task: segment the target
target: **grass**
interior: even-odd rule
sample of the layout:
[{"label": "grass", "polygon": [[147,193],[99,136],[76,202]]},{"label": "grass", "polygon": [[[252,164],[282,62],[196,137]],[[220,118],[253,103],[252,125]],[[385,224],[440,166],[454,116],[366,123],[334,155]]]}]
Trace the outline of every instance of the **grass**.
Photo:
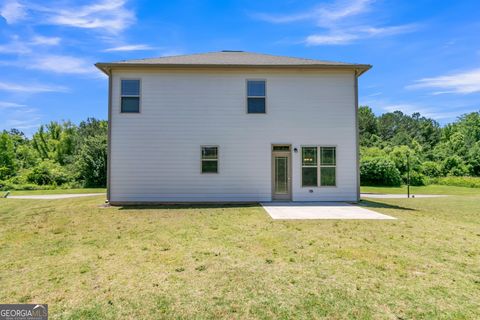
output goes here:
[{"label": "grass", "polygon": [[[480,195],[480,189],[478,188],[459,187],[455,186],[435,185],[430,185],[426,186],[411,186],[410,189],[411,194],[423,194],[458,195]],[[374,193],[407,194],[407,186],[397,187],[377,187],[361,186],[361,193]]]},{"label": "grass", "polygon": [[[32,195],[63,194],[68,194],[91,193],[105,193],[107,189],[103,188],[80,188],[78,189],[63,189],[41,190],[24,190],[12,191],[11,190],[10,195]],[[5,192],[0,191],[0,194]]]},{"label": "grass", "polygon": [[480,194],[464,194],[443,198],[362,200],[363,205],[385,214],[396,216],[398,220],[369,221],[351,220],[272,221],[260,206],[214,206],[117,207],[101,208],[103,197],[35,201],[31,200],[0,199],[0,302],[5,303],[48,303],[51,319],[111,319],[126,318],[159,319],[257,318],[264,319],[346,319],[480,319]]}]

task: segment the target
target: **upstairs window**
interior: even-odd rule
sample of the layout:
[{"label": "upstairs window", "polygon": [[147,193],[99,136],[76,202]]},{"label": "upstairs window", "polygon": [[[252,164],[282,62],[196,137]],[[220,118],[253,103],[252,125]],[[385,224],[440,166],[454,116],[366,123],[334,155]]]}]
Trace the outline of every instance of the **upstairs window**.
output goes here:
[{"label": "upstairs window", "polygon": [[201,172],[204,173],[218,173],[218,147],[216,146],[202,146],[201,149]]},{"label": "upstairs window", "polygon": [[121,113],[140,113],[140,80],[121,80]]},{"label": "upstairs window", "polygon": [[266,113],[266,80],[247,80],[247,113]]}]

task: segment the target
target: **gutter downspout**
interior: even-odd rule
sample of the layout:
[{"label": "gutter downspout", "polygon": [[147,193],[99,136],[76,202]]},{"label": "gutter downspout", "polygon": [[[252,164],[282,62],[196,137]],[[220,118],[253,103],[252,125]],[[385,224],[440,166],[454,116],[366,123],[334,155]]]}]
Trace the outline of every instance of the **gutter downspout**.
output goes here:
[{"label": "gutter downspout", "polygon": [[359,110],[358,99],[358,82],[359,72],[355,68],[354,73],[354,84],[355,106],[355,120],[356,142],[356,166],[357,198],[357,202],[361,201],[360,200],[360,158],[359,135],[359,123],[358,114]]},{"label": "gutter downspout", "polygon": [[112,81],[113,83],[112,77],[112,73],[111,69],[107,69],[108,79],[108,128],[107,151],[107,202],[110,202],[111,198],[111,161],[112,129]]}]

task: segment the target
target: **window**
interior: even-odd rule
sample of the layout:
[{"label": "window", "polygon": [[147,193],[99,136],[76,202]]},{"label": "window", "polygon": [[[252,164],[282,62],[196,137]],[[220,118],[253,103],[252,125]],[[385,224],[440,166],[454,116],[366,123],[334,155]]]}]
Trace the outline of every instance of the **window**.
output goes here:
[{"label": "window", "polygon": [[140,80],[121,80],[121,113],[139,113],[140,109]]},{"label": "window", "polygon": [[302,147],[302,186],[317,186],[317,176],[318,172],[317,155],[317,147]]},{"label": "window", "polygon": [[302,147],[302,187],[317,186],[336,186],[336,147]]},{"label": "window", "polygon": [[320,186],[336,186],[336,147],[320,147]]},{"label": "window", "polygon": [[265,80],[247,80],[247,113],[266,113],[266,84]]},{"label": "window", "polygon": [[201,149],[202,154],[201,155],[201,172],[204,173],[218,173],[218,147],[216,146],[202,146]]}]

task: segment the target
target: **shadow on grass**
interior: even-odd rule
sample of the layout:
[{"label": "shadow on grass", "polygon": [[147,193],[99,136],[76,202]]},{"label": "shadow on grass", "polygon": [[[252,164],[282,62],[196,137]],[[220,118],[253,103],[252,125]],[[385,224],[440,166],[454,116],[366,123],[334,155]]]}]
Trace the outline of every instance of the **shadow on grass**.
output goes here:
[{"label": "shadow on grass", "polygon": [[416,209],[409,208],[395,205],[379,202],[367,200],[361,200],[358,204],[363,207],[372,208],[381,208],[392,209],[410,211],[416,211]]},{"label": "shadow on grass", "polygon": [[241,208],[245,208],[262,207],[259,203],[223,203],[225,204],[217,203],[200,203],[178,204],[171,204],[165,203],[167,204],[138,205],[125,205],[115,206],[122,210],[147,210],[151,209],[158,210],[163,210],[167,209],[172,210],[199,209],[222,209]]}]

